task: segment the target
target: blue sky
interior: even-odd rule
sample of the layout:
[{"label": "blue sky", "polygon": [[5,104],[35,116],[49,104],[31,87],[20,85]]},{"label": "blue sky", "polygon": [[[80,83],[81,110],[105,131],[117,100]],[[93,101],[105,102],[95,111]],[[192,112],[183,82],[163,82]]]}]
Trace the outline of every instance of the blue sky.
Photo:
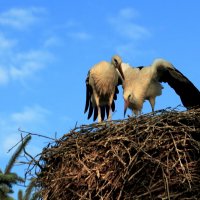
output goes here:
[{"label": "blue sky", "polygon": [[[58,137],[60,137],[74,127],[76,123],[79,125],[92,123],[83,112],[85,103],[85,80],[88,70],[96,63],[103,60],[110,61],[113,54],[119,54],[125,62],[134,66],[151,64],[155,58],[162,58],[169,61],[195,84],[200,89],[199,75],[200,31],[199,21],[200,17],[200,2],[196,0],[186,1],[179,1],[169,0],[164,2],[159,0],[149,1],[145,0],[137,1],[133,0],[113,1],[71,1],[23,0],[1,0],[0,7],[0,91],[1,95],[0,112],[0,168],[4,168],[10,156],[7,152],[20,138],[19,128],[30,132],[42,134],[53,138],[56,132]],[[156,109],[162,109],[170,106],[175,107],[181,103],[180,99],[171,88],[164,84],[163,96],[157,98]],[[39,153],[48,141],[41,138],[33,138],[29,146],[30,151],[34,154]],[[121,88],[116,107],[116,111],[113,115],[113,119],[123,119],[123,104],[122,91]],[[143,113],[151,112],[150,105],[145,102]],[[23,173],[24,167],[16,166],[15,170]]]}]

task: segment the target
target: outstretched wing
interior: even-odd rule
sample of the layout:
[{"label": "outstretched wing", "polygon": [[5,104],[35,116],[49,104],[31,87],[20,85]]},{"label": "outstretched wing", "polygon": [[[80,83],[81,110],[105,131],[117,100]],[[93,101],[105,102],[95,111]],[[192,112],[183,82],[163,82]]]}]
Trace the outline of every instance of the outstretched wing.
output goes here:
[{"label": "outstretched wing", "polygon": [[167,62],[163,64],[162,63],[157,65],[157,77],[160,82],[167,82],[175,91],[180,97],[181,100],[183,104],[186,108],[192,108],[190,107],[200,106],[200,94],[199,90],[195,87],[193,83],[179,71],[174,67],[171,65],[170,67],[170,63]]}]

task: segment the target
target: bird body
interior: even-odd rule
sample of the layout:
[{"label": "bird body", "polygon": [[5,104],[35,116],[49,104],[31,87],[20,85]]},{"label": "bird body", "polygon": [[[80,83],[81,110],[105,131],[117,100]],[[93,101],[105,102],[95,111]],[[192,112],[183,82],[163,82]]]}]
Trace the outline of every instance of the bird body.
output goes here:
[{"label": "bird body", "polygon": [[[132,98],[135,101],[129,101],[125,102],[128,103],[128,107],[132,110],[133,110],[134,114],[138,115],[141,111],[145,100],[149,100],[150,104],[152,105],[152,109],[154,109],[155,101],[155,97],[161,95],[162,93],[162,86],[158,81],[154,80],[154,71],[151,67],[139,68],[134,68],[130,66],[127,64],[122,63],[122,69],[125,77],[125,81],[123,82],[124,94],[124,99]],[[125,68],[124,65],[128,65]]]},{"label": "bird body", "polygon": [[112,57],[111,63],[104,61],[100,62],[96,64],[89,70],[88,75],[86,79],[86,100],[85,111],[86,113],[89,108],[88,115],[88,119],[93,115],[93,120],[95,121],[98,115],[98,122],[100,122],[104,120],[105,112],[106,112],[108,120],[111,120],[111,112],[115,110],[115,105],[114,100],[116,100],[118,91],[117,86],[122,76],[122,79],[124,76],[121,69],[121,64],[122,62],[120,57],[116,55]]},{"label": "bird body", "polygon": [[118,74],[114,66],[111,64],[105,61],[103,61],[95,65],[94,66],[90,71],[89,84],[93,86],[95,89],[96,93],[100,96],[108,96],[112,94],[118,82]]},{"label": "bird body", "polygon": [[131,109],[135,115],[141,114],[142,107],[145,100],[147,100],[151,103],[152,111],[154,111],[156,97],[162,94],[162,88],[161,82],[167,82],[175,91],[179,95],[184,106],[188,108],[195,106],[200,106],[200,93],[198,89],[193,85],[191,81],[175,68],[174,68],[172,64],[162,59],[156,59],[151,66],[134,68],[127,64],[122,63],[122,70],[124,74],[125,79],[123,83],[125,107],[124,113],[125,115],[127,107]]}]

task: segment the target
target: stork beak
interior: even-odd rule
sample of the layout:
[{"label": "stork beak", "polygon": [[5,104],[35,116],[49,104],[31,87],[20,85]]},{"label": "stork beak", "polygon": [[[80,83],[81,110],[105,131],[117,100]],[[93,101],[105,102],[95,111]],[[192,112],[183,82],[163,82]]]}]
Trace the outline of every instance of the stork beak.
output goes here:
[{"label": "stork beak", "polygon": [[117,67],[121,76],[123,80],[125,79],[122,69],[121,65],[120,65]]},{"label": "stork beak", "polygon": [[129,105],[129,102],[126,100],[124,100],[124,117],[125,117],[127,109]]}]

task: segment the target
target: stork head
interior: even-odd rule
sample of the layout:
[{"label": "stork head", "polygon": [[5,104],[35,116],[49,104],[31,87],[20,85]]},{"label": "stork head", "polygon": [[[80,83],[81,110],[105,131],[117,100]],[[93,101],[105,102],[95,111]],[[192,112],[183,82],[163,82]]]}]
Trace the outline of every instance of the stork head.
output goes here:
[{"label": "stork head", "polygon": [[124,80],[124,76],[121,65],[122,64],[122,60],[120,56],[116,55],[114,57],[113,55],[111,62],[114,66],[117,70],[118,69],[119,72],[123,80]]},{"label": "stork head", "polygon": [[137,97],[136,94],[132,89],[128,88],[125,90],[124,91],[124,95],[123,93],[124,99],[124,118],[128,107],[129,108],[130,108],[136,116],[141,113],[142,108],[143,104],[144,101],[142,97],[140,99],[138,95]]},{"label": "stork head", "polygon": [[128,92],[125,92],[123,96],[124,96],[124,117],[125,117],[127,109],[127,108],[134,109],[132,108],[135,103],[134,97],[132,93]]}]

